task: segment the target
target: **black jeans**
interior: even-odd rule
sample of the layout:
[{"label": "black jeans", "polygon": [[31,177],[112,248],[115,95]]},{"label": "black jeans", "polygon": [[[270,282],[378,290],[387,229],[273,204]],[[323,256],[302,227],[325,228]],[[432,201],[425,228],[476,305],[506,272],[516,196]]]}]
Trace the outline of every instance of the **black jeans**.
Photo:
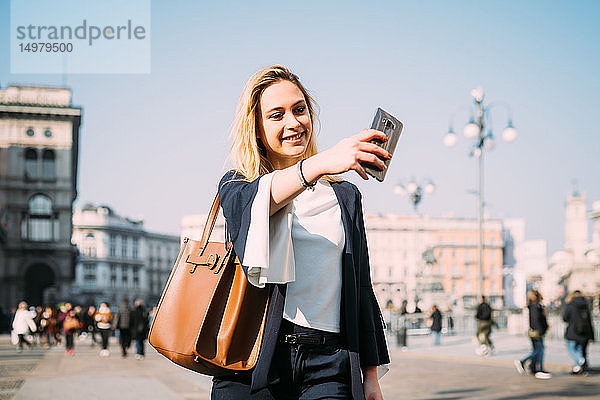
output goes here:
[{"label": "black jeans", "polygon": [[[250,387],[251,377],[249,372],[229,377],[213,378],[213,385],[211,395],[211,400],[241,400],[245,399],[260,400],[286,400],[347,399],[351,398],[349,351],[342,345],[310,345],[306,344],[294,345],[279,343],[276,348],[271,365],[271,370],[276,372],[280,379],[270,387],[250,396]],[[280,336],[287,333],[310,332],[321,332],[313,329],[300,327],[283,321]]]},{"label": "black jeans", "polygon": [[101,335],[102,349],[106,350],[108,348],[110,335],[111,335],[111,330],[109,329],[99,329],[100,335]]},{"label": "black jeans", "polygon": [[131,331],[129,328],[125,329],[124,328],[120,328],[119,337],[122,351],[122,355],[125,356],[127,353],[127,351],[131,344]]},{"label": "black jeans", "polygon": [[23,348],[23,344],[26,344],[30,349],[32,346],[32,344],[24,337],[27,335],[23,334],[18,334],[18,340],[19,338],[18,344],[18,348],[21,349]]},{"label": "black jeans", "polygon": [[74,347],[74,333],[65,333],[66,341],[66,349],[68,350],[72,350]]}]

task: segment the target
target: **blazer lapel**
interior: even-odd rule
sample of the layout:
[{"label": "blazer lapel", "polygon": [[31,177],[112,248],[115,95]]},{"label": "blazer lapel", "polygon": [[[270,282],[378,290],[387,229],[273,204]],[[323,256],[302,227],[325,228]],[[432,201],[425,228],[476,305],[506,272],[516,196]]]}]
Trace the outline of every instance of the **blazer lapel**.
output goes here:
[{"label": "blazer lapel", "polygon": [[352,215],[354,215],[355,205],[355,194],[351,187],[346,182],[342,181],[343,182],[333,182],[331,185],[336,195],[341,210],[341,214],[345,235],[345,252],[352,255],[353,241],[353,234]]}]

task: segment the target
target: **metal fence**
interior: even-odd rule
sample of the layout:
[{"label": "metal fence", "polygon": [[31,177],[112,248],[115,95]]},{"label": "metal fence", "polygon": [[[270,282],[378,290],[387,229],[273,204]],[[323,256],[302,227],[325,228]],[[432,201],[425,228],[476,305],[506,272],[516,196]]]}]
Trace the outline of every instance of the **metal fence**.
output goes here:
[{"label": "metal fence", "polygon": [[[401,315],[391,312],[384,314],[388,332],[393,333],[398,332],[402,327],[406,327],[406,334],[410,336],[430,334],[428,315],[422,313]],[[529,317],[527,311],[513,310],[505,309],[507,310],[493,310],[493,318],[495,325],[494,330],[511,334],[521,335],[525,336],[529,327]],[[443,314],[442,323],[442,334],[469,335],[475,335],[477,327],[477,322],[474,312],[467,312],[459,314]],[[566,323],[563,321],[560,313],[553,311],[547,315],[549,330],[545,337],[549,340],[563,340],[566,327]],[[600,331],[600,314],[595,314],[592,318],[596,339],[599,339]]]}]

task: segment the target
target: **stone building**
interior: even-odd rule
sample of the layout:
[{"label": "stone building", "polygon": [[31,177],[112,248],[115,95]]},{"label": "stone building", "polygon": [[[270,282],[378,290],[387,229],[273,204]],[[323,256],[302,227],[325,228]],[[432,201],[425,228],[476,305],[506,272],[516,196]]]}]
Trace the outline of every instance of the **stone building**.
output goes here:
[{"label": "stone building", "polygon": [[[596,296],[600,294],[600,201],[596,200],[593,204],[592,210],[587,211],[587,202],[585,193],[576,190],[568,194],[565,205],[565,236],[564,249],[554,253],[551,258],[549,274],[547,278],[549,287],[555,290],[551,294],[552,298],[565,296],[574,290],[582,290],[585,295]],[[589,240],[589,219],[593,221],[592,241]]]},{"label": "stone building", "polygon": [[21,86],[11,86],[0,90],[0,304],[5,310],[14,307],[21,299],[33,304],[41,304],[63,299],[70,293],[71,283],[74,277],[77,254],[75,246],[71,244],[72,226],[72,205],[77,196],[78,153],[82,108],[71,105],[71,89],[60,88]]},{"label": "stone building", "polygon": [[157,304],[179,250],[179,236],[149,232],[144,229],[143,221],[122,217],[107,206],[86,205],[80,210],[76,210],[73,216],[73,242],[77,244],[81,254],[80,260],[76,267],[72,298],[78,304],[98,304],[103,301],[107,301],[112,305],[117,304],[125,297],[131,302],[135,299],[141,299],[149,305]]},{"label": "stone building", "polygon": [[[398,307],[406,299],[410,310],[418,300],[422,310],[434,303],[443,308],[449,306],[462,308],[476,305],[479,279],[477,244],[477,221],[472,219],[450,218],[433,218],[426,216],[417,216],[366,214],[365,221],[369,246],[372,280],[376,295],[382,307],[391,306]],[[503,304],[503,228],[501,220],[489,219],[484,223],[483,289],[493,306],[500,308]]]}]

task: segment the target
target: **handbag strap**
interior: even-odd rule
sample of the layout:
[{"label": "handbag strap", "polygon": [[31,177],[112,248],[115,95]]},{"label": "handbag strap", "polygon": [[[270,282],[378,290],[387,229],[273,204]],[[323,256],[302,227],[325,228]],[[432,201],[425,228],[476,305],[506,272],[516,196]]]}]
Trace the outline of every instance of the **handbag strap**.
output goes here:
[{"label": "handbag strap", "polygon": [[205,248],[207,244],[212,231],[215,224],[220,205],[220,201],[218,193],[215,196],[206,221],[201,239],[201,248]]}]

